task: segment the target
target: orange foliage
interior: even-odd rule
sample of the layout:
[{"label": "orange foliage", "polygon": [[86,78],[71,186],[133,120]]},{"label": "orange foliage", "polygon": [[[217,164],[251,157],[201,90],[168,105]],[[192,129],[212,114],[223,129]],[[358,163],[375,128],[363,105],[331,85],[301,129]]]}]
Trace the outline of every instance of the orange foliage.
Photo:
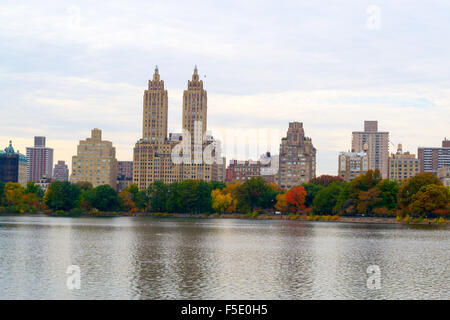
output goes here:
[{"label": "orange foliage", "polygon": [[287,203],[295,207],[296,212],[300,212],[305,206],[306,191],[304,187],[302,186],[297,186],[299,187],[294,187],[290,189],[290,190],[286,192],[286,197]]}]

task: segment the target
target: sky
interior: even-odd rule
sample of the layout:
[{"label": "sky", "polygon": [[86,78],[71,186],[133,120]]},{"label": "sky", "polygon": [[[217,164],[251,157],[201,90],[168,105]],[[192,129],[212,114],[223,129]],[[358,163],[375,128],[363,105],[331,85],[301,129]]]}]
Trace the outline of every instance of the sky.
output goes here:
[{"label": "sky", "polygon": [[281,137],[285,135],[290,121],[300,121],[317,150],[317,174],[337,174],[338,154],[351,148],[351,132],[363,130],[363,120],[379,120],[379,130],[390,132],[391,152],[396,151],[396,144],[403,143],[403,149],[417,154],[417,146],[439,146],[444,137],[450,138],[450,30],[450,1],[363,1],[233,1],[34,1],[0,0],[0,147],[5,148],[11,139],[15,148],[24,153],[27,146],[32,146],[34,135],[47,136],[47,146],[54,148],[54,161],[65,160],[70,166],[78,141],[89,137],[91,128],[101,128],[104,139],[114,142],[118,160],[132,160],[134,143],[142,136],[142,96],[157,64],[169,96],[169,132],[181,132],[182,96],[196,64],[208,95],[208,129],[216,139],[221,140],[227,160],[255,158],[267,150],[277,155]]}]

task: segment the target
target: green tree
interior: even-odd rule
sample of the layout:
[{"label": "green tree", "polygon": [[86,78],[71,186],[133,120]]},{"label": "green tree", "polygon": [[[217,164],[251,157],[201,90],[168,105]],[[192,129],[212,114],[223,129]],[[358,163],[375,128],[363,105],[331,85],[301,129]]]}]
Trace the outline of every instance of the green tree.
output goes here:
[{"label": "green tree", "polygon": [[272,208],[276,203],[276,197],[277,193],[274,189],[269,187],[264,179],[260,177],[255,177],[246,181],[236,190],[237,192],[238,205],[241,209],[241,210],[254,212],[255,207],[264,208]]},{"label": "green tree", "polygon": [[44,201],[47,206],[54,210],[64,210],[68,211],[78,206],[80,202],[81,189],[78,185],[67,182],[56,181],[51,183],[44,197]]},{"label": "green tree", "polygon": [[325,187],[319,184],[307,183],[302,185],[304,186],[306,192],[305,205],[308,208],[312,206],[313,202],[314,199],[318,192],[324,188]]},{"label": "green tree", "polygon": [[166,210],[171,213],[182,212],[183,208],[182,207],[181,184],[180,182],[174,182],[170,184],[169,183],[168,188],[167,195]]},{"label": "green tree", "polygon": [[227,185],[223,182],[219,181],[211,181],[209,182],[210,188],[211,190],[215,190],[217,189],[221,190],[225,188],[226,186]]},{"label": "green tree", "polygon": [[201,213],[209,213],[213,211],[212,208],[211,188],[211,184],[204,181],[199,181],[199,182],[195,191],[196,195],[196,200],[195,211]]},{"label": "green tree", "polygon": [[38,185],[33,182],[28,182],[26,187],[24,191],[25,194],[29,194],[31,193],[36,194],[37,198],[41,198],[44,196],[44,192],[42,188]]},{"label": "green tree", "polygon": [[169,187],[161,181],[156,181],[149,185],[147,190],[147,194],[149,199],[149,207],[152,212],[163,212],[167,211],[168,207],[168,199],[169,195],[168,193]]},{"label": "green tree", "polygon": [[90,206],[104,212],[108,211],[112,211],[116,210],[119,206],[118,196],[116,190],[109,185],[101,185],[89,190],[88,190],[85,196],[84,200],[89,203]]},{"label": "green tree", "polygon": [[392,181],[387,179],[383,179],[377,184],[376,188],[380,190],[381,192],[380,197],[381,199],[377,205],[377,207],[384,207],[391,210],[396,208],[397,206],[397,195],[399,191],[399,186],[396,180]]},{"label": "green tree", "polygon": [[79,181],[81,182],[77,182],[76,185],[83,191],[87,191],[93,188],[93,186],[91,182],[85,181]]},{"label": "green tree", "polygon": [[355,206],[355,201],[350,196],[350,183],[346,182],[342,184],[343,187],[338,197],[337,198],[336,204],[334,209],[337,213],[345,215],[350,215],[354,214],[356,209]]},{"label": "green tree", "polygon": [[317,214],[324,214],[329,215],[335,213],[335,207],[339,196],[345,186],[345,184],[339,181],[335,181],[328,186],[319,191],[313,201],[313,212]]}]

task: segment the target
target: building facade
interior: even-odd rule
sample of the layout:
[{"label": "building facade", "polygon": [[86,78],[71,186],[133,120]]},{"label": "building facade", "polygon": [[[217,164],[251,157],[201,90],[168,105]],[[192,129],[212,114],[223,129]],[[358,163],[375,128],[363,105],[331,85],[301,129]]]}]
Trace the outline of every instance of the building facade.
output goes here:
[{"label": "building facade", "polygon": [[420,173],[426,172],[430,172],[437,175],[439,169],[445,166],[450,166],[450,141],[445,138],[442,142],[442,147],[418,147],[418,156],[420,163]]},{"label": "building facade", "polygon": [[19,183],[25,187],[27,183],[27,160],[26,156],[20,153],[15,151],[12,145],[12,141],[10,141],[9,146],[2,151],[0,149],[0,182],[12,182]]},{"label": "building facade", "polygon": [[389,159],[389,180],[395,180],[399,182],[414,176],[418,174],[420,170],[420,163],[419,159],[417,159],[415,155],[408,152],[403,152],[401,143],[399,145],[396,154],[392,154]]},{"label": "building facade", "polygon": [[35,183],[38,185],[39,185],[44,192],[45,193],[52,182],[54,180],[45,176],[41,178],[39,182]]},{"label": "building facade", "polygon": [[389,174],[389,132],[382,132],[378,131],[378,121],[364,121],[364,131],[354,131],[352,134],[352,150],[358,153],[363,151],[367,148],[368,165],[369,165],[368,169],[371,170],[379,169],[383,178],[388,178]]},{"label": "building facade", "polygon": [[26,154],[28,161],[27,176],[27,180],[33,182],[38,183],[43,176],[50,178],[52,177],[53,163],[53,149],[46,147],[46,138],[42,136],[35,136],[34,139],[34,147],[26,147]]},{"label": "building facade", "polygon": [[82,182],[90,182],[94,187],[107,184],[116,190],[117,168],[116,151],[111,142],[102,140],[102,132],[98,129],[93,129],[91,132],[91,137],[80,141],[77,150],[77,155],[72,157],[72,173],[71,180],[73,183]]},{"label": "building facade", "polygon": [[444,186],[450,187],[450,166],[444,166],[438,169],[438,178],[440,179]]},{"label": "building facade", "polygon": [[69,170],[67,164],[64,162],[66,161],[58,160],[57,164],[55,164],[53,171],[53,180],[60,181],[68,181],[69,179]]},{"label": "building facade", "polygon": [[226,170],[226,183],[230,183],[239,182],[243,183],[248,180],[252,178],[261,176],[260,166],[261,166],[259,161],[248,160],[244,161],[236,160],[231,160]]},{"label": "building facade", "polygon": [[[208,181],[220,179],[220,170],[215,164],[205,162],[202,151],[206,148],[214,147],[216,142],[207,132],[207,93],[203,86],[203,81],[199,79],[198,71],[195,66],[192,80],[188,81],[188,86],[183,95],[182,118],[183,133],[167,133],[168,114],[168,94],[164,87],[164,81],[160,79],[159,71],[156,67],[152,80],[149,80],[148,87],[143,96],[143,127],[142,138],[135,144],[133,159],[133,182],[141,189],[145,189],[156,180],[168,183],[190,179],[198,179]],[[172,157],[172,150],[179,150],[175,153],[180,156],[176,162]],[[215,158],[222,159],[219,154],[212,153]],[[195,158],[196,153],[201,158]]]},{"label": "building facade", "polygon": [[290,122],[286,137],[282,138],[280,146],[278,178],[278,183],[281,188],[286,189],[305,183],[316,177],[316,150],[313,145],[311,138],[305,136],[302,122]]},{"label": "building facade", "polygon": [[275,184],[277,179],[278,156],[271,156],[269,152],[262,155],[258,161],[250,160],[231,160],[226,170],[226,174],[225,183],[231,183],[238,182],[243,183],[248,180],[252,178],[258,177],[262,177],[267,183]]},{"label": "building facade", "polygon": [[213,176],[213,180],[223,182],[225,182],[226,178],[226,157],[222,157],[222,163],[215,166],[213,166],[213,170],[215,170],[216,172],[213,171],[212,176]]},{"label": "building facade", "polygon": [[117,172],[117,188],[118,192],[122,191],[130,185],[132,184],[133,176],[133,162],[131,161],[118,161]]},{"label": "building facade", "polygon": [[342,178],[343,180],[347,181],[351,181],[359,175],[364,174],[368,171],[368,159],[367,155],[365,151],[361,152],[342,152],[339,154],[338,167],[338,176]]}]

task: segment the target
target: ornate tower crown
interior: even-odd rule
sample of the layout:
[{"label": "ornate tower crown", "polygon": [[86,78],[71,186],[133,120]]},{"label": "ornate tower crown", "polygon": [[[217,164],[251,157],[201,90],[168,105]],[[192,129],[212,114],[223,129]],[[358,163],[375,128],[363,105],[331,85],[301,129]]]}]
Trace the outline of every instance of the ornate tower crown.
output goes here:
[{"label": "ornate tower crown", "polygon": [[203,88],[203,81],[201,80],[199,80],[197,65],[195,65],[194,72],[192,76],[192,81],[188,81],[188,90],[192,90],[190,89],[197,90],[202,90]]}]

